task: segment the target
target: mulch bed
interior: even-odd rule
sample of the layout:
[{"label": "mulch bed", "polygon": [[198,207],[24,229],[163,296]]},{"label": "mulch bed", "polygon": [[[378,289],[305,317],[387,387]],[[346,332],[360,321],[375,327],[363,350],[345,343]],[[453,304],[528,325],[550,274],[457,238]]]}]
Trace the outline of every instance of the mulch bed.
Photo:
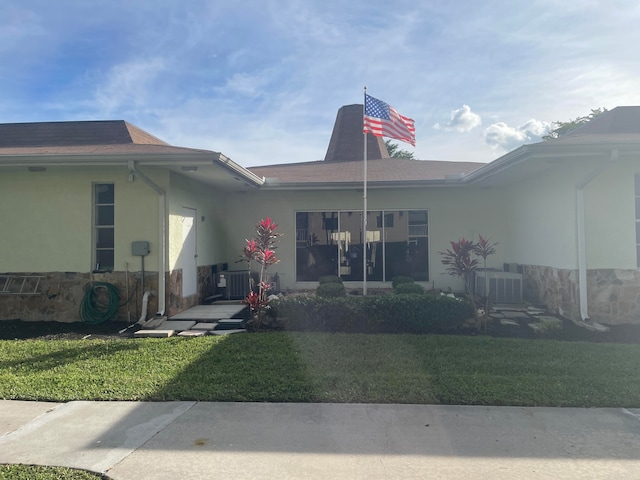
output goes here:
[{"label": "mulch bed", "polygon": [[547,333],[537,333],[527,325],[530,321],[521,321],[518,326],[510,326],[500,325],[498,321],[494,321],[492,325],[488,328],[487,334],[491,336],[505,338],[524,338],[535,339],[539,338],[554,339],[566,341],[577,341],[615,343],[640,343],[640,325],[625,325],[609,326],[610,332],[600,332],[589,330],[576,324],[569,320],[563,318],[562,326],[559,330]]},{"label": "mulch bed", "polygon": [[[125,322],[106,322],[98,324],[89,324],[81,322],[64,323],[49,321],[34,321],[6,320],[0,322],[0,340],[29,339],[57,340],[64,339],[74,340],[85,339],[120,339],[133,338],[135,331],[141,327],[136,324],[121,334],[120,331],[130,325]],[[489,326],[486,335],[504,338],[549,338],[567,341],[611,342],[616,343],[640,343],[640,325],[628,325],[612,326],[610,332],[603,333],[590,331],[577,325],[565,319],[562,329],[545,335],[537,334],[523,322],[521,326],[501,326],[497,321]],[[469,335],[476,335],[480,334],[474,329],[469,329],[458,333]]]},{"label": "mulch bed", "polygon": [[128,330],[121,335],[119,331],[126,328],[129,324],[125,322],[106,322],[99,324],[89,324],[81,322],[66,323],[50,321],[33,321],[7,320],[5,321],[0,321],[0,340],[27,339],[56,340],[64,339],[75,340],[89,338],[95,339],[96,338],[108,339],[119,338],[132,338],[137,326]]}]

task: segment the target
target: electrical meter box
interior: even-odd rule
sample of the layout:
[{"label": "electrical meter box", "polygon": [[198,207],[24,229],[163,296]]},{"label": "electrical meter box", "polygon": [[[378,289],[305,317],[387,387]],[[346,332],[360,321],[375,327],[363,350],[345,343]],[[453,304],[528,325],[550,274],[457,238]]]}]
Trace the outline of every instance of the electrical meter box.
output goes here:
[{"label": "electrical meter box", "polygon": [[137,256],[147,256],[150,252],[149,241],[133,241],[131,247],[132,255]]}]

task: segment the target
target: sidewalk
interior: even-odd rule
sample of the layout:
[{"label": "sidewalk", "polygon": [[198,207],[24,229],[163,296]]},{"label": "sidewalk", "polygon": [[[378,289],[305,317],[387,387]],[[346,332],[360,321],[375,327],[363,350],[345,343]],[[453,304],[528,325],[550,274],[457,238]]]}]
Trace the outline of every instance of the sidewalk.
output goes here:
[{"label": "sidewalk", "polygon": [[281,479],[285,478],[320,479],[537,479],[640,478],[640,409],[580,409],[411,405],[224,403],[196,402],[139,403],[135,402],[87,402],[53,403],[0,401],[0,462],[68,466],[104,472],[114,479]]}]

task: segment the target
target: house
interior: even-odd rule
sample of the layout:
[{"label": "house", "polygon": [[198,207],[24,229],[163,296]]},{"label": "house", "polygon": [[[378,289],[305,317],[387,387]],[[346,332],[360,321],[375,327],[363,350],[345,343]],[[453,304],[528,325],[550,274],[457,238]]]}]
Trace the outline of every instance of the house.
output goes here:
[{"label": "house", "polygon": [[232,278],[243,267],[234,264],[259,218],[272,217],[280,225],[279,263],[274,267],[282,290],[313,289],[321,275],[340,274],[349,287],[362,288],[365,271],[369,288],[389,288],[392,277],[407,274],[429,287],[461,290],[460,280],[446,275],[438,253],[459,237],[477,238],[479,233],[499,243],[497,254],[490,257],[490,285],[525,297],[573,320],[615,324],[640,322],[640,107],[617,107],[559,139],[521,147],[489,163],[426,161],[389,158],[381,138],[367,136],[367,229],[363,232],[364,162],[361,104],[340,108],[324,160],[243,168],[220,153],[172,146],[123,121],[0,124],[0,221],[4,231],[0,243],[0,319],[17,318],[28,319],[77,320],[77,310],[89,282],[102,280],[117,285],[122,298],[133,298],[119,313],[120,318],[141,316],[144,303],[143,291],[156,291],[150,298],[150,314],[172,314],[202,301],[214,292],[223,272]]},{"label": "house", "polygon": [[98,121],[9,124],[0,125],[0,220],[2,235],[0,239],[0,319],[73,321],[79,318],[78,311],[89,282],[105,282],[117,285],[122,303],[131,298],[119,312],[119,317],[136,320],[143,314],[143,291],[156,291],[149,298],[148,313],[172,314],[198,303],[211,287],[211,266],[236,256],[227,250],[229,230],[233,225],[225,214],[229,192],[254,189],[264,181],[220,153],[172,146],[124,121]]}]

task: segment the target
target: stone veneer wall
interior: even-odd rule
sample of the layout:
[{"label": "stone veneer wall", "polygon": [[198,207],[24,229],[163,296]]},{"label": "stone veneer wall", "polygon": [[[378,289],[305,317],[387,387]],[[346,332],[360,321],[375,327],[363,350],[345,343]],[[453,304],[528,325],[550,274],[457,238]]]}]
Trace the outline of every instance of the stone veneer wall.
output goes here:
[{"label": "stone veneer wall", "polygon": [[603,323],[614,324],[640,324],[640,274],[637,270],[615,269],[598,269],[596,270],[589,270],[587,279],[589,314],[592,319]]},{"label": "stone veneer wall", "polygon": [[212,278],[212,266],[199,266],[197,270],[197,284],[198,294],[183,298],[182,295],[182,269],[172,270],[168,278],[168,283],[167,290],[168,294],[167,313],[170,316],[197,305],[201,304],[204,299],[214,294],[215,285]]},{"label": "stone veneer wall", "polygon": [[[85,294],[92,282],[105,282],[113,284],[118,288],[120,297],[120,307],[118,311],[117,320],[124,321],[137,321],[141,313],[142,297],[140,272],[83,273],[75,272],[25,272],[12,275],[35,275],[42,276],[35,295],[9,294],[0,294],[0,320],[19,319],[25,321],[47,321],[72,322],[81,321],[79,311],[80,305]],[[157,290],[157,272],[145,272],[145,290]],[[149,300],[148,314],[157,311],[157,299],[153,296]],[[127,282],[130,300],[127,304]],[[19,291],[19,288],[13,288],[9,291]],[[32,282],[32,288],[36,284]]]},{"label": "stone veneer wall", "polygon": [[545,305],[549,311],[577,321],[580,317],[579,304],[578,271],[539,266],[523,265],[523,295],[525,300],[535,303]]},{"label": "stone veneer wall", "polygon": [[[80,273],[76,272],[27,272],[15,273],[11,275],[20,275],[41,276],[36,295],[8,294],[0,294],[0,321],[18,319],[25,321],[58,321],[67,323],[81,321],[79,310],[83,298],[92,281],[110,283],[116,286],[120,295],[120,306],[116,320],[136,322],[140,317],[142,307],[141,272]],[[167,277],[167,291],[168,297],[167,314],[172,315],[198,304],[204,299],[213,294],[214,287],[211,274],[211,266],[198,267],[198,294],[182,299],[182,270],[174,270]],[[145,272],[144,290],[158,292],[158,272]],[[147,319],[154,315],[158,307],[158,298],[153,294],[149,299]],[[32,291],[36,281],[30,281],[25,287],[25,291]],[[130,300],[127,304],[127,281]],[[19,287],[10,289],[10,291],[19,291]]]},{"label": "stone veneer wall", "polygon": [[[589,315],[591,320],[601,323],[613,325],[624,324],[640,324],[640,272],[633,270],[611,269],[594,269],[587,271],[587,286]],[[580,321],[578,274],[577,270],[567,270],[540,266],[524,265],[523,270],[525,299],[531,302],[545,305],[550,311],[576,321]]]}]

